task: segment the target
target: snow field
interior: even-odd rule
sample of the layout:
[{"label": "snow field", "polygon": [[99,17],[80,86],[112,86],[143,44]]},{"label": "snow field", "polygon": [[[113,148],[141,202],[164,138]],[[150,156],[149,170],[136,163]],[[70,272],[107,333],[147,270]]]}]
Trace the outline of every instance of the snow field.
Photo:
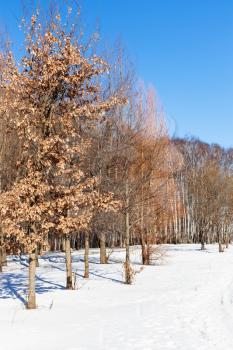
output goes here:
[{"label": "snow field", "polygon": [[233,350],[233,246],[224,253],[219,254],[217,245],[207,246],[207,251],[200,251],[199,245],[168,245],[166,258],[158,265],[145,267],[140,273],[140,248],[132,247],[133,266],[137,272],[133,286],[128,286],[123,283],[123,267],[124,251],[117,248],[112,255],[108,265],[99,265],[99,251],[92,248],[90,256],[90,277],[87,281],[82,278],[84,268],[83,251],[73,252],[73,270],[76,274],[76,285],[78,289],[74,291],[64,290],[65,274],[64,253],[48,253],[40,259],[40,266],[37,270],[37,310],[25,310],[23,303],[26,297],[27,277],[27,259],[12,258],[0,278],[0,350],[132,350],[195,350]]}]

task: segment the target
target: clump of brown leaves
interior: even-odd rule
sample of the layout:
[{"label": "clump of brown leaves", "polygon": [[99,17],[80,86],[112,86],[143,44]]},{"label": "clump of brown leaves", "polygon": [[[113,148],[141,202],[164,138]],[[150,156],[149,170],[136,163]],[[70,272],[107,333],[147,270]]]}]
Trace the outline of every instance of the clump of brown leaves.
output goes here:
[{"label": "clump of brown leaves", "polygon": [[22,150],[18,165],[17,177],[13,186],[10,190],[0,195],[0,213],[1,223],[10,249],[17,253],[22,246],[29,252],[33,251],[38,243],[42,243],[46,235],[51,231],[63,235],[68,235],[75,231],[87,228],[96,209],[107,211],[116,209],[119,203],[113,200],[113,193],[101,194],[98,190],[98,179],[83,172],[81,165],[91,141],[88,137],[88,131],[106,112],[115,106],[126,102],[124,98],[117,96],[111,96],[104,101],[101,97],[101,87],[97,80],[108,70],[108,65],[102,58],[95,55],[86,56],[83,47],[76,39],[73,31],[68,29],[67,25],[63,25],[59,13],[54,17],[51,22],[44,27],[39,20],[39,14],[32,16],[29,24],[24,24],[26,35],[26,53],[19,66],[15,63],[12,53],[9,52],[2,71],[1,79],[0,116],[7,122],[8,128],[16,131],[22,143]]}]

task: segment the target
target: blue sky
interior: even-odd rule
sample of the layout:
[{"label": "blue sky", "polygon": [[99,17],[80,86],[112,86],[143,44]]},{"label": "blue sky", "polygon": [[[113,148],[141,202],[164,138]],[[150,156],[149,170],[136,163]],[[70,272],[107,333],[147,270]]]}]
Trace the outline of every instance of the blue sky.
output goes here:
[{"label": "blue sky", "polygon": [[[175,132],[177,136],[194,135],[207,142],[216,142],[226,147],[233,146],[233,0],[101,0],[81,0],[82,18],[88,30],[94,26],[97,20],[99,21],[102,39],[112,42],[120,36],[132,60],[134,61],[137,73],[147,84],[153,84],[166,113],[171,132]],[[0,1],[0,22],[2,26],[7,25],[8,30],[15,42],[19,41],[21,37],[17,29],[17,21],[21,15],[21,0],[13,0],[6,2]],[[42,0],[43,5],[48,2]]]}]

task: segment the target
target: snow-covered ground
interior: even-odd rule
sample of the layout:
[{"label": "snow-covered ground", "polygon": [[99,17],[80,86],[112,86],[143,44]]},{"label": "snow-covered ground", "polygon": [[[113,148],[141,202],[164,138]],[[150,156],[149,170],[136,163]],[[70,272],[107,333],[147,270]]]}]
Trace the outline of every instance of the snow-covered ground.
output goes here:
[{"label": "snow-covered ground", "polygon": [[[124,285],[122,270],[123,251],[117,249],[111,257],[109,265],[100,265],[98,250],[91,250],[90,279],[85,281],[82,277],[83,271],[83,251],[73,253],[73,268],[77,277],[76,283],[78,290],[68,291],[64,290],[65,275],[64,254],[60,253],[46,254],[40,261],[40,266],[37,270],[37,295],[38,309],[29,311],[24,309],[25,292],[27,281],[27,272],[26,261],[16,258],[10,261],[0,278],[0,350],[119,350],[213,350],[233,350],[233,246],[224,254],[219,254],[216,245],[207,247],[207,251],[200,251],[197,245],[167,246],[167,255],[164,261],[156,266],[145,267],[141,272],[136,274],[133,286]],[[132,247],[132,255],[135,269],[139,271],[139,249]]]}]

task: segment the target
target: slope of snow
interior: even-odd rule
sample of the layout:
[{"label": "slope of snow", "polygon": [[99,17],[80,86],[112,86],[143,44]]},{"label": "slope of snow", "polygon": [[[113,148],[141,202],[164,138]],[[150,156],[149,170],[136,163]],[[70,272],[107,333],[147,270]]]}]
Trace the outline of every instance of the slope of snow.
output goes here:
[{"label": "slope of snow", "polygon": [[[99,264],[98,250],[91,250],[90,261],[90,280],[85,280],[81,277],[84,269],[82,251],[73,253],[73,269],[76,274],[76,283],[78,290],[68,291],[64,290],[65,276],[64,253],[46,254],[40,261],[40,266],[37,270],[37,297],[38,309],[29,311],[24,309],[25,293],[27,282],[27,259],[12,258],[0,278],[0,350],[116,350],[168,350],[172,349],[183,350],[233,350],[233,247],[224,253],[219,255],[216,245],[207,247],[207,251],[200,251],[198,245],[167,245],[167,256],[160,265],[145,267],[141,272],[136,274],[134,284],[130,287],[123,283],[122,263],[124,254],[122,250],[115,250],[108,265]],[[140,252],[138,248],[132,248],[132,254],[135,270],[140,271]]]}]

